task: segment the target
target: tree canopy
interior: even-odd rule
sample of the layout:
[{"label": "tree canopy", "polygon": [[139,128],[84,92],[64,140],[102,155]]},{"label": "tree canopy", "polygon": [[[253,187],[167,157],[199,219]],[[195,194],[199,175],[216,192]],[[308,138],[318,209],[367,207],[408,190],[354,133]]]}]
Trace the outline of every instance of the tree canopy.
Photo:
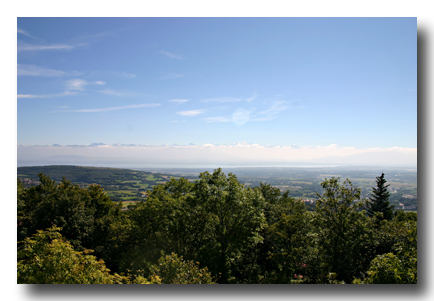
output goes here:
[{"label": "tree canopy", "polygon": [[[377,210],[372,215],[365,211],[365,200],[361,199],[360,190],[348,180],[342,181],[338,178],[325,179],[321,184],[323,192],[319,194],[313,211],[308,211],[304,202],[291,197],[289,193],[265,183],[253,188],[244,186],[233,173],[225,174],[219,168],[212,173],[204,171],[194,183],[183,178],[170,180],[154,187],[145,201],[140,202],[130,210],[120,211],[121,206],[112,201],[100,186],[92,185],[82,188],[65,179],[57,183],[41,173],[39,186],[25,188],[17,181],[18,283],[204,283],[417,283],[417,213],[395,212],[391,217]],[[384,175],[377,178],[377,187],[372,190],[387,198]]]}]

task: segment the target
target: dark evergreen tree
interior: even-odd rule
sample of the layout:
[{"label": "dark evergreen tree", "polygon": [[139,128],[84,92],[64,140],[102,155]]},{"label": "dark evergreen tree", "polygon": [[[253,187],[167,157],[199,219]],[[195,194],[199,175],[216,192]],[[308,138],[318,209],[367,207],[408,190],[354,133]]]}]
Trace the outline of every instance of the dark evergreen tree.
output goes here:
[{"label": "dark evergreen tree", "polygon": [[387,189],[389,185],[385,185],[386,181],[384,177],[384,172],[380,177],[376,177],[377,186],[372,189],[371,195],[368,199],[367,204],[367,212],[370,217],[374,216],[376,212],[383,213],[383,219],[391,220],[393,217],[393,212],[394,206],[390,204],[388,200],[390,195]]}]

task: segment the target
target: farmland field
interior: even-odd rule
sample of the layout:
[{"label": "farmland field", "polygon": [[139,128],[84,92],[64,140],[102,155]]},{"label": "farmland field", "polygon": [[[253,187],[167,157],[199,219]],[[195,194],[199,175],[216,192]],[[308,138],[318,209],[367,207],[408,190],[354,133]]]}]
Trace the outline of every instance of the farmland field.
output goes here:
[{"label": "farmland field", "polygon": [[[268,183],[284,191],[289,190],[289,196],[314,201],[317,197],[317,193],[321,194],[323,190],[320,183],[326,178],[339,177],[342,181],[347,178],[357,187],[361,189],[362,198],[368,197],[375,185],[376,178],[384,171],[389,187],[391,203],[397,206],[408,206],[415,205],[417,211],[417,170],[397,170],[393,169],[337,167],[332,168],[223,168],[224,173],[233,172],[240,182],[249,187],[258,186],[262,183]],[[207,169],[187,169],[150,169],[146,170],[140,169],[135,170],[127,169],[70,166],[41,166],[39,167],[19,167],[17,171],[18,177],[27,180],[27,185],[36,185],[38,180],[37,174],[42,172],[54,180],[61,181],[63,175],[73,183],[81,186],[85,186],[95,183],[104,187],[107,194],[113,201],[119,201],[128,202],[145,200],[148,192],[156,185],[167,182],[171,178],[179,179],[183,177],[192,182],[198,179],[199,173]],[[212,168],[207,170],[212,172]]]},{"label": "farmland field", "polygon": [[75,184],[85,187],[91,184],[99,184],[105,189],[108,196],[114,201],[142,201],[144,196],[146,196],[146,191],[150,190],[154,186],[161,182],[165,182],[172,177],[166,174],[154,173],[127,169],[105,168],[70,166],[37,166],[33,167],[19,167],[17,171],[18,178],[34,181],[38,181],[37,173],[43,173],[57,182],[61,181],[63,177]]}]

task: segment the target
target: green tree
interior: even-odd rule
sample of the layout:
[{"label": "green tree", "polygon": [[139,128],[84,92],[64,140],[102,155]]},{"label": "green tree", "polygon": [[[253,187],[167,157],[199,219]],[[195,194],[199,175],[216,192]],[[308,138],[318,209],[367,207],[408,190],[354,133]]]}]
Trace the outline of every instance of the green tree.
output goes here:
[{"label": "green tree", "polygon": [[289,191],[282,192],[277,188],[267,184],[260,183],[259,189],[265,201],[264,212],[266,217],[267,227],[260,233],[264,238],[263,242],[254,248],[255,252],[247,258],[256,259],[256,267],[253,262],[249,265],[244,264],[247,269],[251,270],[253,265],[258,270],[257,275],[250,275],[249,279],[250,283],[291,283],[294,279],[295,274],[300,275],[304,274],[305,265],[302,260],[308,238],[309,224],[311,217],[304,203],[289,196]]},{"label": "green tree", "polygon": [[65,240],[59,232],[61,228],[55,227],[51,227],[45,231],[39,230],[31,237],[26,238],[17,253],[17,282],[23,284],[86,284],[121,283],[125,280],[117,274],[111,275],[105,265],[103,260],[97,260],[95,256],[87,255],[92,251],[86,250],[79,252],[75,251],[71,244]]},{"label": "green tree", "polygon": [[198,263],[191,261],[183,260],[182,255],[180,258],[176,253],[171,253],[171,255],[165,255],[164,252],[158,261],[158,264],[150,266],[150,270],[153,276],[154,277],[158,276],[164,284],[215,284],[214,280],[207,268],[200,268]]},{"label": "green tree", "polygon": [[358,275],[365,271],[372,257],[370,247],[372,236],[372,231],[366,216],[360,210],[363,204],[360,200],[360,189],[354,187],[348,179],[341,184],[339,182],[339,178],[334,177],[321,183],[324,190],[323,194],[318,196],[316,207],[312,222],[314,228],[310,237],[312,241],[311,247],[306,253],[305,263],[307,264],[307,275],[313,283],[329,283],[328,275],[331,273],[336,273],[336,280],[351,283],[353,279],[354,275]]},{"label": "green tree", "polygon": [[393,247],[391,252],[378,255],[373,259],[367,272],[367,276],[364,280],[356,279],[355,278],[354,283],[359,284],[363,283],[370,284],[417,284],[417,222],[413,221],[407,221],[405,222],[400,222],[400,229],[398,229],[398,241]]},{"label": "green tree", "polygon": [[380,177],[376,177],[376,187],[374,187],[366,205],[367,214],[371,217],[377,212],[382,213],[384,219],[391,220],[393,217],[393,212],[394,206],[390,204],[388,200],[390,195],[387,189],[389,185],[385,185],[386,181],[383,172]]},{"label": "green tree", "polygon": [[54,225],[61,227],[61,234],[79,251],[83,249],[93,249],[98,257],[105,258],[108,266],[113,269],[117,255],[111,242],[110,230],[120,216],[120,208],[114,204],[99,185],[90,185],[84,188],[74,185],[64,178],[59,184],[43,174],[39,174],[40,184],[25,190],[18,186],[18,210],[17,214],[18,234],[18,241],[22,241],[39,230],[46,229]]},{"label": "green tree", "polygon": [[259,190],[244,187],[233,174],[225,175],[220,168],[211,173],[207,172],[202,173],[199,180],[194,183],[190,183],[184,179],[178,180],[174,179],[163,185],[157,185],[148,197],[147,201],[136,206],[131,215],[134,227],[132,238],[136,246],[129,250],[129,256],[125,255],[125,267],[137,269],[147,269],[159,259],[161,250],[168,254],[174,252],[187,259],[200,262],[202,267],[208,267],[220,283],[227,283],[232,279],[238,264],[248,249],[262,241],[261,231],[265,226],[265,218],[263,212],[263,198]]},{"label": "green tree", "polygon": [[148,279],[141,276],[127,274],[126,276],[121,275],[114,273],[112,275],[102,259],[98,260],[94,255],[88,255],[94,251],[86,249],[82,251],[75,251],[73,247],[60,233],[60,227],[54,226],[45,230],[38,230],[36,234],[26,238],[22,243],[17,252],[17,283],[22,284],[131,284],[160,284],[161,280],[157,275],[153,275]]},{"label": "green tree", "polygon": [[200,174],[200,180],[196,182],[193,190],[194,196],[188,198],[188,202],[193,202],[196,208],[202,210],[202,215],[192,217],[193,220],[206,218],[206,223],[202,233],[203,237],[199,251],[199,261],[210,268],[214,275],[219,275],[219,283],[227,283],[236,280],[233,276],[237,266],[244,256],[249,248],[262,242],[261,230],[266,226],[266,220],[263,212],[264,200],[259,190],[244,187],[237,179],[234,174],[230,173],[226,176],[219,167],[212,174],[205,172]]},{"label": "green tree", "polygon": [[276,222],[268,227],[267,230],[264,243],[268,243],[271,247],[267,254],[270,261],[271,267],[266,273],[265,283],[291,283],[296,277],[304,277],[306,270],[306,265],[304,261],[305,255],[307,251],[307,246],[309,239],[309,223],[311,219],[310,215],[302,202],[293,200],[289,205],[291,212],[282,213],[280,219]]}]

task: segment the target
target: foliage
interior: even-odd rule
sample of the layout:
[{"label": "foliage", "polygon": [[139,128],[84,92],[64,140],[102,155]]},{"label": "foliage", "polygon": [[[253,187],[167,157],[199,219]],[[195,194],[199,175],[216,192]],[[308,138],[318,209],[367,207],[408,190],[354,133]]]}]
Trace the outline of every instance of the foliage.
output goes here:
[{"label": "foliage", "polygon": [[263,272],[263,279],[260,280],[261,283],[290,283],[294,281],[294,276],[297,275],[295,279],[302,279],[306,266],[303,262],[303,255],[306,250],[306,242],[308,235],[311,216],[307,211],[306,207],[303,202],[294,199],[290,197],[288,191],[281,193],[279,189],[275,188],[268,184],[261,184],[260,188],[265,200],[265,212],[268,222],[268,226],[264,232],[264,241],[261,247],[262,252],[258,262],[268,267]]},{"label": "foliage", "polygon": [[393,216],[393,210],[394,206],[391,206],[388,200],[390,196],[390,194],[386,188],[390,185],[385,185],[386,181],[384,177],[384,172],[382,175],[376,178],[377,185],[373,189],[370,197],[367,202],[366,207],[367,213],[371,218],[376,213],[382,213],[383,216],[382,219],[392,220]]},{"label": "foliage", "polygon": [[112,239],[110,230],[117,222],[121,215],[119,207],[114,204],[99,185],[91,185],[85,188],[80,188],[64,178],[61,183],[57,184],[47,176],[39,174],[40,181],[39,185],[22,190],[19,196],[17,222],[18,242],[40,230],[56,225],[62,228],[61,233],[78,251],[85,249],[94,249],[96,255],[105,259],[111,269],[118,267],[115,262],[119,252],[112,247],[111,243]]},{"label": "foliage", "polygon": [[246,187],[232,174],[225,175],[220,168],[211,173],[204,171],[194,183],[183,178],[170,180],[153,188],[146,200],[123,212],[98,184],[83,188],[64,179],[59,184],[40,173],[40,185],[25,188],[19,180],[17,186],[18,279],[19,283],[292,283],[321,283],[330,284],[353,283],[417,283],[417,213],[395,212],[391,219],[385,219],[383,212],[376,212],[369,217],[363,209],[364,203],[361,199],[361,191],[348,180],[342,182],[336,177],[321,182],[322,192],[311,212],[304,203],[292,197],[289,191],[283,192],[269,184],[262,183],[257,187]]},{"label": "foliage", "polygon": [[306,257],[307,271],[311,281],[322,283],[326,283],[326,276],[330,273],[336,273],[336,279],[345,281],[347,283],[352,282],[353,276],[363,272],[365,267],[367,258],[370,258],[369,249],[370,236],[371,236],[369,224],[363,213],[359,211],[363,205],[360,199],[360,190],[352,185],[348,179],[339,185],[339,178],[332,178],[321,183],[324,190],[323,194],[318,196],[316,207],[312,222],[314,229],[312,236],[312,246]]},{"label": "foliage", "polygon": [[367,272],[367,276],[365,280],[355,279],[353,283],[379,284],[383,283],[396,284],[417,284],[417,226],[416,222],[410,221],[402,224],[404,234],[401,239],[393,246],[393,252],[378,255],[373,259]]},{"label": "foliage", "polygon": [[211,274],[206,267],[204,268],[200,268],[198,263],[191,261],[187,261],[183,260],[182,255],[180,258],[176,253],[171,253],[171,255],[165,255],[163,251],[157,265],[152,265],[150,268],[151,273],[156,277],[162,278],[162,283],[167,284],[213,284],[215,283]]},{"label": "foliage", "polygon": [[19,227],[28,229],[26,236],[36,233],[37,230],[49,228],[54,224],[62,228],[62,234],[76,247],[81,248],[91,244],[96,239],[100,238],[101,233],[96,233],[96,228],[106,217],[116,213],[117,208],[99,185],[91,185],[86,188],[80,188],[64,178],[61,183],[57,184],[47,176],[39,173],[40,183],[38,186],[32,187],[22,192],[20,198],[21,204],[18,219]]},{"label": "foliage", "polygon": [[116,274],[111,275],[105,265],[103,260],[97,260],[95,256],[87,255],[92,251],[88,250],[81,252],[75,251],[70,243],[65,240],[59,232],[60,228],[52,226],[45,231],[39,230],[31,237],[25,238],[23,244],[19,249],[17,255],[18,260],[17,269],[17,279],[18,283],[37,284],[86,284],[119,283],[123,281],[122,277]]},{"label": "foliage", "polygon": [[[133,239],[139,247],[134,249],[129,253],[134,254],[135,262],[131,262],[125,265],[137,269],[149,268],[149,265],[156,261],[161,250],[167,252],[174,252],[191,260],[199,261],[210,269],[214,274],[219,275],[220,282],[228,282],[231,271],[246,249],[262,241],[260,230],[265,226],[265,218],[262,211],[262,204],[263,200],[258,190],[246,188],[238,182],[235,176],[230,173],[227,178],[220,168],[212,174],[207,172],[200,174],[200,179],[193,184],[183,179],[177,180],[172,178],[167,184],[156,186],[145,202],[136,206],[131,215],[135,229]],[[140,257],[139,253],[145,256]]]},{"label": "foliage", "polygon": [[258,190],[244,187],[237,179],[235,175],[229,173],[228,178],[220,169],[216,169],[213,174],[207,172],[200,174],[200,180],[196,182],[193,191],[195,195],[188,200],[193,203],[203,212],[203,216],[195,216],[194,219],[206,217],[206,224],[204,228],[203,235],[202,245],[199,250],[199,261],[207,265],[211,270],[219,274],[221,283],[229,282],[232,269],[236,266],[236,261],[241,259],[245,250],[263,241],[260,231],[265,225],[266,220],[263,213],[263,198]]}]

